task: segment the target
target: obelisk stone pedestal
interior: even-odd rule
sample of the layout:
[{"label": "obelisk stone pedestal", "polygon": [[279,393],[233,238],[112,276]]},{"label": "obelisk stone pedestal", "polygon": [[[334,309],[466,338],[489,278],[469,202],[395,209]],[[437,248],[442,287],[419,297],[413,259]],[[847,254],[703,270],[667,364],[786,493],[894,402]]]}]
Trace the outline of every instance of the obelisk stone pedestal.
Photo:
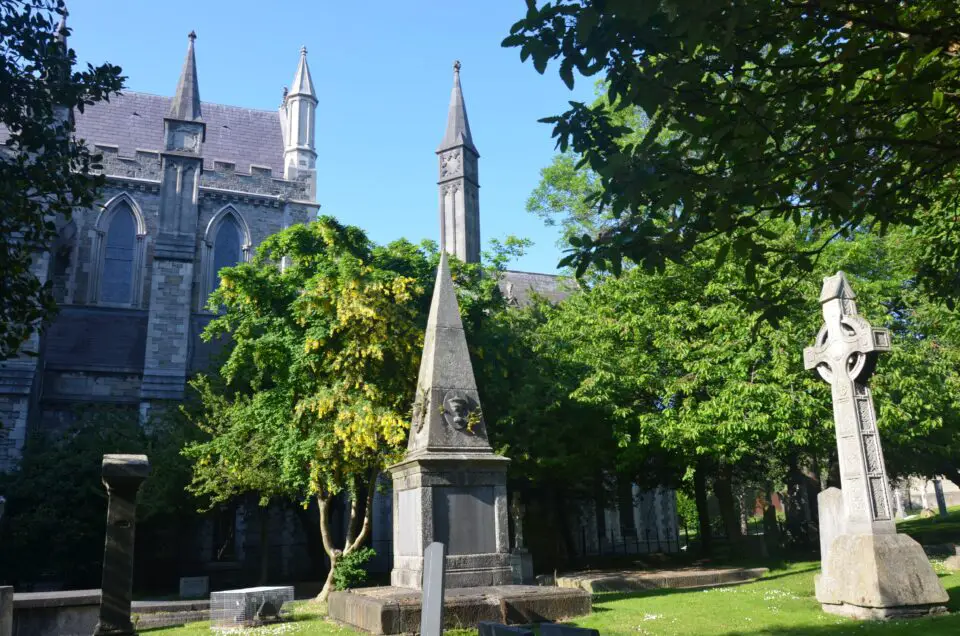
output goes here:
[{"label": "obelisk stone pedestal", "polygon": [[108,494],[108,507],[102,578],[100,618],[93,636],[128,636],[136,633],[131,620],[131,611],[136,511],[136,499],[139,488],[150,472],[150,465],[146,455],[104,455],[102,467],[102,479]]},{"label": "obelisk stone pedestal", "polygon": [[446,547],[443,625],[448,628],[476,626],[479,621],[490,620],[500,623],[526,623],[561,620],[591,612],[591,595],[582,589],[512,585],[506,488],[508,459],[494,453],[489,441],[446,254],[442,251],[426,330],[406,457],[387,469],[393,478],[394,560],[390,587],[365,588],[331,593],[327,604],[330,618],[376,634],[413,633],[421,623],[421,613],[430,609],[421,592],[435,580],[425,568],[425,555],[436,542]]},{"label": "obelisk stone pedestal", "polygon": [[919,544],[909,536],[897,534],[891,497],[873,401],[868,381],[875,367],[878,353],[892,348],[888,329],[874,328],[857,312],[854,293],[842,271],[825,279],[820,299],[824,320],[814,345],[804,350],[805,368],[816,371],[831,386],[842,491],[828,490],[820,495],[822,571],[815,584],[817,598],[826,612],[864,619],[916,616],[944,612],[948,596]]}]

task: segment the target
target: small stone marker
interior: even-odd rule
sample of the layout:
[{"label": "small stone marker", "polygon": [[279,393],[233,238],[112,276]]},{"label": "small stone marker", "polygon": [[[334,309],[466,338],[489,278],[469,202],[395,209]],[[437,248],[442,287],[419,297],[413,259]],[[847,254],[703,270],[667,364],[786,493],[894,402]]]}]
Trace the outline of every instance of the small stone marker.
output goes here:
[{"label": "small stone marker", "polygon": [[181,577],[179,587],[179,595],[181,599],[194,599],[207,598],[209,594],[209,576],[197,576],[195,577]]},{"label": "small stone marker", "polygon": [[940,479],[934,479],[933,481],[936,498],[938,506],[939,514],[942,517],[946,517],[948,514],[947,506],[945,500],[942,483]]},{"label": "small stone marker", "polygon": [[424,555],[424,567],[422,589],[421,636],[441,636],[443,629],[444,596],[445,588],[445,569],[446,547],[443,543],[433,542],[426,549]]},{"label": "small stone marker", "polygon": [[102,482],[107,487],[108,501],[106,535],[104,551],[100,613],[99,621],[94,631],[94,636],[125,636],[136,634],[131,621],[131,610],[137,492],[151,470],[147,455],[108,454],[103,456],[102,469]]},{"label": "small stone marker", "polygon": [[834,540],[844,532],[844,512],[842,491],[837,488],[828,488],[818,494],[819,534],[822,569],[824,576],[828,575],[828,562],[827,556]]},{"label": "small stone marker", "polygon": [[601,636],[598,630],[577,627],[554,623],[542,623],[540,626],[540,636]]},{"label": "small stone marker", "polygon": [[[825,278],[820,300],[824,321],[813,346],[804,350],[804,368],[815,371],[831,386],[842,491],[842,524],[839,535],[833,538],[822,557],[822,572],[815,582],[817,598],[825,611],[853,617],[874,619],[945,612],[949,598],[920,545],[909,536],[896,534],[889,487],[871,392],[867,383],[874,369],[878,353],[891,350],[890,330],[872,327],[857,311],[854,293],[842,271],[833,276]],[[828,493],[819,514],[831,517],[839,504]]]}]

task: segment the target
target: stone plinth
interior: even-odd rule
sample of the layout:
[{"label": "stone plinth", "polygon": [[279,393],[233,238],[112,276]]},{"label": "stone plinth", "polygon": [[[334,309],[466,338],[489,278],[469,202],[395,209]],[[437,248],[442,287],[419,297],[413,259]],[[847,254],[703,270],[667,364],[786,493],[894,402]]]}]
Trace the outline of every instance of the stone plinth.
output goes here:
[{"label": "stone plinth", "polygon": [[446,569],[446,587],[494,586],[512,583],[507,531],[506,471],[508,460],[492,453],[429,453],[411,456],[389,469],[393,476],[394,542],[394,568],[391,573],[391,585],[419,590],[422,582],[424,549],[432,542],[441,542],[447,546]]},{"label": "stone plinth", "polygon": [[11,586],[0,586],[0,636],[12,636],[13,630],[13,604],[14,588]]},{"label": "stone plinth", "polygon": [[[449,588],[445,591],[444,614],[445,629],[462,628],[475,628],[480,621],[494,621],[506,624],[522,624],[546,621],[556,621],[591,613],[591,595],[583,590],[532,586],[504,585],[466,588]],[[419,591],[395,587],[377,587],[330,593],[328,604],[329,618],[373,634],[414,633],[420,628],[421,596]]]},{"label": "stone plinth", "polygon": [[943,604],[950,600],[928,560],[920,544],[906,534],[843,534],[833,540],[821,574],[816,580],[816,597],[826,612],[864,619],[878,619],[917,616],[947,612]]}]

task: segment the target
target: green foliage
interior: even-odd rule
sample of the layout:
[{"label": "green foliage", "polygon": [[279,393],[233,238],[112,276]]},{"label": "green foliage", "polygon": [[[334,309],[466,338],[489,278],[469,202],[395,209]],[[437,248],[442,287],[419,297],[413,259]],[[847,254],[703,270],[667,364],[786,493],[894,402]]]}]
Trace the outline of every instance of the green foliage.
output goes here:
[{"label": "green foliage", "polygon": [[[176,563],[178,536],[168,536],[178,517],[189,512],[191,506],[184,488],[189,480],[189,464],[179,456],[179,448],[190,439],[193,429],[173,413],[156,417],[145,427],[140,426],[136,409],[93,407],[77,411],[74,423],[59,431],[43,430],[34,433],[27,441],[19,470],[0,476],[0,490],[7,498],[6,510],[0,525],[0,572],[5,583],[13,584],[52,579],[64,582],[69,587],[95,587],[99,584],[103,550],[107,499],[100,475],[103,454],[112,453],[144,453],[151,459],[151,473],[140,490],[137,511],[137,539],[152,549],[138,553],[138,563],[150,568],[160,556]],[[154,540],[163,535],[169,542],[160,543]]]},{"label": "green foliage", "polygon": [[[956,207],[955,176],[960,165],[960,56],[960,8],[950,0],[924,0],[906,3],[788,3],[752,0],[735,4],[703,1],[561,0],[541,4],[528,0],[526,15],[514,25],[502,45],[514,48],[542,74],[550,60],[558,60],[561,80],[572,86],[575,74],[603,76],[607,99],[591,105],[575,102],[560,116],[547,118],[561,151],[572,150],[596,175],[594,204],[613,220],[605,230],[571,240],[571,254],[564,260],[582,272],[591,264],[616,271],[624,257],[655,271],[691,255],[704,241],[721,236],[725,248],[716,258],[743,257],[758,267],[766,262],[783,277],[816,270],[815,257],[826,244],[864,230],[881,233],[892,226],[915,226],[934,213],[937,222],[919,230],[930,240],[919,286],[954,300],[960,293],[955,264],[958,241],[952,228]],[[771,220],[790,220],[818,239],[781,253]],[[786,301],[746,272],[751,293],[774,303],[767,318],[788,315]],[[641,125],[620,119],[623,110],[644,114]]]},{"label": "green foliage", "polygon": [[682,490],[678,490],[676,494],[677,498],[677,513],[680,520],[680,526],[689,530],[698,528],[698,514],[695,501],[692,497]]},{"label": "green foliage", "polygon": [[367,547],[363,547],[342,555],[337,559],[334,571],[334,586],[336,590],[344,590],[361,586],[367,579],[368,573],[364,565],[377,554],[374,549]]},{"label": "green foliage", "polygon": [[84,107],[109,98],[122,88],[121,68],[108,64],[73,72],[76,54],[59,43],[55,25],[66,9],[63,0],[0,0],[0,125],[10,134],[0,149],[0,261],[5,283],[0,287],[0,361],[16,355],[38,326],[55,311],[50,284],[41,283],[33,259],[35,252],[49,250],[74,208],[92,208],[105,177],[91,173],[100,159],[73,136],[73,121],[64,115],[71,108],[83,113]]}]

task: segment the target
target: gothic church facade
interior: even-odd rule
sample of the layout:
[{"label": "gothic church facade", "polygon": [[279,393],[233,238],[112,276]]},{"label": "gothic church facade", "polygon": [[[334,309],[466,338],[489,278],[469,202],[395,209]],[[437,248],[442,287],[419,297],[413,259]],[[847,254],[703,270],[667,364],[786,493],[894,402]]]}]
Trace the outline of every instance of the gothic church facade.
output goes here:
[{"label": "gothic church facade", "polygon": [[[212,347],[199,338],[213,314],[205,307],[208,296],[218,286],[218,270],[249,259],[261,240],[289,226],[314,220],[319,209],[316,180],[315,115],[318,99],[303,48],[291,84],[277,112],[200,102],[194,34],[190,33],[184,65],[172,98],[130,91],[75,114],[77,136],[101,153],[107,184],[98,207],[76,211],[52,250],[35,260],[36,275],[51,282],[61,311],[51,325],[27,345],[40,354],[0,363],[0,417],[9,433],[0,440],[0,471],[16,465],[29,429],[63,425],[77,405],[96,403],[124,406],[145,417],[158,405],[183,400],[188,377],[209,365]],[[480,260],[479,155],[470,130],[457,63],[445,131],[437,151],[439,168],[438,188],[441,248],[469,263]],[[276,505],[264,516],[253,503],[240,501],[200,528],[194,548],[206,572],[218,562],[256,566],[260,523],[269,524],[275,576],[289,580],[309,571],[305,537],[292,511]],[[609,529],[610,541],[623,539],[621,529],[676,542],[676,513],[673,492],[636,493],[641,504],[620,512],[588,506],[571,511],[573,527],[582,529],[584,553],[599,549]],[[508,271],[500,284],[509,301],[522,305],[532,292],[560,302],[570,291],[556,275]],[[388,570],[392,519],[389,495],[376,494],[373,541],[380,569]]]}]

